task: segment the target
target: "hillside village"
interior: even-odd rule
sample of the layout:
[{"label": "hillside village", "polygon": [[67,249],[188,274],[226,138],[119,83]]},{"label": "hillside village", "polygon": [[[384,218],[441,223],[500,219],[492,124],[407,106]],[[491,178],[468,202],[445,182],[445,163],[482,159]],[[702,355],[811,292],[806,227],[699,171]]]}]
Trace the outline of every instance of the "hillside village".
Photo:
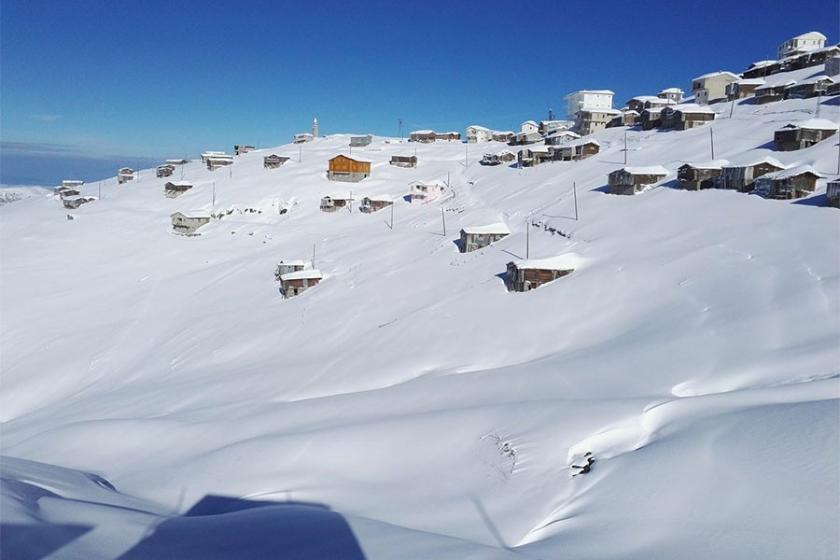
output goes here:
[{"label": "hillside village", "polygon": [[324,135],[318,120],[279,147],[231,142],[232,150],[207,150],[196,159],[172,158],[151,169],[121,168],[102,182],[65,181],[54,190],[2,205],[4,390],[0,395],[4,455],[15,486],[2,504],[16,522],[90,527],[89,532],[65,545],[66,558],[118,557],[168,521],[204,523],[201,540],[227,530],[219,515],[189,515],[207,496],[234,496],[245,502],[312,504],[345,517],[367,558],[514,560],[518,558],[765,558],[830,557],[837,548],[837,405],[840,317],[840,145],[840,48],[813,31],[782,42],[777,60],[754,62],[741,72],[715,70],[682,84],[658,83],[621,104],[603,82],[565,96],[567,117],[526,120],[517,131],[482,122],[458,131],[414,130],[401,139],[356,131]]},{"label": "hillside village", "polygon": [[[605,178],[610,195],[636,195],[676,177],[676,185],[687,190],[722,189],[755,194],[771,199],[792,200],[810,196],[825,189],[824,204],[840,208],[840,152],[837,171],[830,175],[816,169],[808,158],[809,148],[837,134],[838,123],[819,116],[821,105],[839,106],[840,91],[840,46],[826,46],[823,33],[809,32],[785,41],[779,48],[779,60],[754,62],[740,74],[727,71],[711,72],[693,79],[690,98],[679,87],[667,87],[654,95],[638,95],[628,100],[623,108],[615,109],[612,90],[582,90],[566,95],[567,111],[572,120],[523,121],[519,132],[494,130],[478,125],[467,126],[465,142],[487,149],[501,142],[511,147],[482,153],[478,163],[483,166],[504,166],[518,169],[560,162],[575,162],[596,156],[602,151],[598,133],[611,128],[633,131],[687,131],[704,126],[709,132],[709,148],[675,168],[657,165],[633,165],[624,135],[624,166],[609,172]],[[443,177],[409,183],[408,192],[367,195],[363,181],[373,176],[374,163],[366,154],[389,151],[388,165],[409,170],[424,167],[412,145],[461,142],[461,133],[417,130],[410,133],[408,140],[351,134],[347,148],[324,162],[328,181],[362,183],[355,192],[325,194],[319,202],[321,212],[352,211],[355,201],[360,212],[371,213],[390,208],[400,199],[412,205],[434,202],[444,205],[453,197],[451,186]],[[771,156],[715,158],[714,121],[750,113],[756,105],[813,99],[811,114],[795,113],[767,139],[768,153],[800,151],[802,160],[786,164]],[[281,168],[294,160],[294,154],[284,155],[250,145],[234,145],[233,156],[216,150],[201,153],[201,163],[211,172],[228,168],[231,179],[236,162],[259,157],[266,172],[282,174]],[[163,186],[163,196],[176,199],[193,189],[194,164],[184,159],[172,159],[155,168],[156,179],[168,179]],[[573,271],[569,269],[546,268],[527,259],[506,264],[512,278],[525,275],[526,281],[506,283],[518,291],[526,291]],[[184,235],[199,235],[199,229],[227,214],[215,210],[215,194],[209,210],[172,212],[172,231]],[[511,234],[507,227],[476,224],[460,230],[460,251],[476,251]],[[317,284],[323,278],[319,271],[296,270],[279,279],[282,293],[289,297]],[[83,182],[68,179],[55,190],[65,209],[74,210],[98,198],[82,192]],[[320,124],[314,118],[310,132],[294,134],[293,144],[317,143],[331,140],[320,136]],[[141,172],[122,167],[117,173],[118,185],[138,181]],[[469,146],[465,147],[464,166],[470,166]]]}]

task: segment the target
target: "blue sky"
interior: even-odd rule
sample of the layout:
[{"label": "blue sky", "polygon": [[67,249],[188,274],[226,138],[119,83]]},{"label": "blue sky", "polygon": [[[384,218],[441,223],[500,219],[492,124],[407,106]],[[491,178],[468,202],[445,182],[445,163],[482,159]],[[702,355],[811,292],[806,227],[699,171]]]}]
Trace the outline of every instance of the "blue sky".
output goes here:
[{"label": "blue sky", "polygon": [[562,114],[564,94],[580,88],[609,88],[617,93],[617,102],[673,85],[688,90],[691,77],[717,69],[743,70],[751,61],[775,57],[776,45],[792,35],[815,29],[837,42],[840,19],[837,0],[805,0],[785,6],[778,0],[680,2],[494,1],[248,1],[75,1],[3,0],[0,15],[0,118],[2,182],[38,175],[38,162],[60,158],[96,158],[109,161],[195,155],[203,149],[231,149],[234,142],[270,146],[288,142],[294,132],[307,130],[314,115],[320,119],[322,133],[346,132],[397,133],[397,118],[403,119],[405,128],[461,129],[472,123],[511,129],[527,118],[545,118],[549,106]]}]

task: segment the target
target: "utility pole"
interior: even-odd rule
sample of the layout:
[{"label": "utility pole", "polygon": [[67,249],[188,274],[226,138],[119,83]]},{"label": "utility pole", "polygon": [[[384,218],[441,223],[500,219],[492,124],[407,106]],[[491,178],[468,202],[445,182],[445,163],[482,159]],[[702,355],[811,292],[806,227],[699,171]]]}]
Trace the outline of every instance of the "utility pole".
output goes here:
[{"label": "utility pole", "polygon": [[392,200],[390,211],[390,229],[393,230],[394,226],[394,208],[395,204]]},{"label": "utility pole", "polygon": [[840,175],[840,140],[838,143],[838,151],[837,170],[837,174]]},{"label": "utility pole", "polygon": [[577,222],[579,218],[578,211],[578,206],[576,192],[576,182],[573,182],[573,191],[574,201],[575,215],[575,219]]},{"label": "utility pole", "polygon": [[526,259],[530,258],[530,220],[531,214],[529,213],[526,219]]},{"label": "utility pole", "polygon": [[448,190],[451,188],[450,181],[450,172],[447,172],[447,188]]},{"label": "utility pole", "polygon": [[348,208],[350,213],[352,213],[352,209],[353,195],[352,191],[350,191],[350,197],[348,203]]},{"label": "utility pole", "polygon": [[731,103],[730,109],[730,113],[729,118],[731,119],[733,116],[735,103],[735,99],[733,99]]},{"label": "utility pole", "polygon": [[443,229],[443,236],[446,237],[446,226],[445,215],[445,211],[443,206],[441,206],[441,213]]},{"label": "utility pole", "polygon": [[469,167],[468,166],[468,154],[469,142],[465,142],[465,168]]},{"label": "utility pole", "polygon": [[627,133],[625,130],[624,137],[624,150],[623,148],[624,154],[624,164],[626,167],[627,163]]},{"label": "utility pole", "polygon": [[822,92],[820,90],[817,94],[817,100],[816,104],[815,117],[818,118],[820,113],[821,96]]},{"label": "utility pole", "polygon": [[403,122],[401,118],[398,118],[398,135],[401,141],[403,137],[402,134],[402,128]]},{"label": "utility pole", "polygon": [[302,160],[302,144],[303,143],[299,144],[299,162],[303,161]]},{"label": "utility pole", "polygon": [[316,247],[316,243],[313,243],[312,250],[312,252],[311,265],[314,270],[315,267],[315,261]]},{"label": "utility pole", "polygon": [[709,130],[710,132],[710,139],[711,155],[711,159],[714,160],[715,159],[714,150],[714,144],[713,129],[710,124]]},{"label": "utility pole", "polygon": [[216,197],[216,193],[215,180],[212,184],[212,209],[215,210]]}]

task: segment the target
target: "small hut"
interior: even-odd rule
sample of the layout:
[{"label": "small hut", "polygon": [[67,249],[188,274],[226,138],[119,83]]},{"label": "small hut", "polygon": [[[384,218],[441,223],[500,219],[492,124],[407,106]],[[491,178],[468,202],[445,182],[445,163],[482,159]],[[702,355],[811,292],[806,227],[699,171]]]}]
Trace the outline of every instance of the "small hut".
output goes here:
[{"label": "small hut", "polygon": [[460,230],[460,249],[462,253],[471,252],[485,247],[507,236],[511,233],[508,227],[503,223],[498,223],[482,226],[474,226],[466,227]]},{"label": "small hut", "polygon": [[308,289],[317,285],[324,278],[319,270],[313,269],[311,270],[301,270],[284,274],[280,276],[282,294],[286,298],[290,298],[298,295]]},{"label": "small hut", "polygon": [[572,255],[559,255],[561,256],[539,259],[532,259],[512,261],[507,264],[507,270],[505,278],[505,283],[509,291],[523,292],[535,289],[547,283],[572,273],[575,269],[577,259]]},{"label": "small hut", "polygon": [[311,265],[308,261],[300,260],[291,260],[289,261],[280,261],[275,270],[275,280],[279,281],[283,275],[301,271],[311,267]]},{"label": "small hut", "polygon": [[784,95],[785,99],[798,99],[814,97],[825,94],[828,87],[836,82],[831,77],[824,75],[819,75],[798,82],[785,88]]},{"label": "small hut", "polygon": [[286,163],[290,158],[286,156],[281,156],[274,154],[272,154],[264,157],[264,169],[275,169],[280,167]]},{"label": "small hut", "polygon": [[351,182],[359,182],[371,175],[371,162],[363,159],[346,156],[342,154],[331,158],[328,165],[327,178],[332,181]]},{"label": "small hut", "polygon": [[213,156],[222,156],[226,155],[225,152],[221,151],[206,151],[201,154],[201,159],[202,163],[207,163],[207,159]]},{"label": "small hut", "polygon": [[552,159],[556,161],[575,161],[585,159],[600,152],[600,144],[597,140],[591,139],[581,139],[562,145],[558,145],[552,146]]},{"label": "small hut", "polygon": [[126,182],[133,181],[135,178],[135,173],[133,169],[125,167],[119,169],[117,174],[118,184],[122,184]]},{"label": "small hut", "polygon": [[370,145],[373,139],[372,135],[365,135],[361,136],[351,136],[349,147],[364,147]]},{"label": "small hut", "polygon": [[315,137],[312,133],[298,133],[293,136],[293,143],[297,144],[309,142],[313,141]]},{"label": "small hut", "polygon": [[415,181],[409,184],[409,202],[429,202],[438,198],[443,193],[445,186],[439,182],[427,182]]},{"label": "small hut", "polygon": [[838,129],[838,125],[831,121],[825,119],[813,118],[807,120],[788,124],[774,132],[774,143],[778,151],[792,151],[807,148],[837,133]]},{"label": "small hut", "polygon": [[726,160],[721,159],[707,162],[695,163],[687,163],[679,167],[677,171],[677,178],[683,189],[688,190],[697,190],[714,188],[718,179],[721,174],[723,166],[730,163]]},{"label": "small hut", "polygon": [[164,193],[167,198],[176,198],[180,196],[190,190],[193,186],[190,182],[186,181],[171,181],[166,183],[164,189]]},{"label": "small hut", "polygon": [[161,178],[168,177],[172,175],[175,169],[174,165],[165,164],[156,167],[156,177]]},{"label": "small hut", "polygon": [[461,137],[461,133],[454,131],[448,131],[450,132],[435,133],[435,141],[460,141]]},{"label": "small hut", "polygon": [[198,212],[187,214],[180,212],[176,212],[171,215],[171,221],[174,232],[184,235],[194,235],[197,229],[210,222],[211,218],[203,212]]},{"label": "small hut", "polygon": [[335,212],[346,207],[351,212],[353,198],[349,195],[328,195],[321,198],[320,203],[320,210],[323,212]]},{"label": "small hut", "polygon": [[661,119],[662,107],[652,107],[642,111],[639,118],[639,122],[643,130],[650,130],[659,127],[661,124]]},{"label": "small hut", "polygon": [[493,166],[516,161],[517,155],[513,152],[509,150],[503,150],[496,153],[485,153],[479,163],[486,166]]},{"label": "small hut", "polygon": [[88,196],[68,196],[70,197],[63,198],[62,201],[64,208],[69,209],[76,209],[83,205],[96,200],[96,197]]},{"label": "small hut", "polygon": [[794,199],[803,197],[815,191],[817,180],[825,177],[809,165],[801,165],[765,174],[755,180],[755,192],[767,198],[782,199]]},{"label": "small hut", "polygon": [[208,170],[213,171],[219,168],[228,166],[233,165],[234,161],[234,157],[232,155],[222,154],[211,154],[206,159],[206,165]]},{"label": "small hut", "polygon": [[408,168],[412,168],[417,167],[418,160],[416,155],[393,155],[390,160],[390,165],[399,167]]},{"label": "small hut", "polygon": [[826,193],[827,205],[837,208],[840,208],[840,177],[828,182],[826,186]]},{"label": "small hut", "polygon": [[608,177],[608,182],[611,194],[624,195],[633,195],[643,190],[647,187],[663,180],[669,174],[668,170],[661,166],[647,166],[643,167],[626,167],[611,172]]},{"label": "small hut", "polygon": [[761,86],[758,86],[754,91],[755,99],[755,103],[762,104],[783,100],[785,96],[786,89],[796,84],[796,82],[791,80],[779,83],[767,83]]},{"label": "small hut", "polygon": [[369,195],[362,198],[359,210],[364,213],[372,213],[393,205],[393,197],[382,195]]},{"label": "small hut", "polygon": [[251,145],[234,145],[234,155],[238,156],[255,150],[255,147]]},{"label": "small hut", "polygon": [[765,80],[761,78],[742,78],[737,81],[729,83],[726,87],[727,99],[731,101],[752,96],[754,96],[757,88],[765,84]]},{"label": "small hut", "polygon": [[751,192],[754,187],[754,181],[759,177],[766,174],[784,169],[786,166],[774,158],[770,157],[764,157],[757,160],[748,161],[748,163],[724,165],[722,168],[720,177],[717,183],[719,188],[730,190],[736,190],[740,192]]},{"label": "small hut", "polygon": [[518,156],[518,161],[521,166],[526,167],[533,167],[551,159],[552,151],[550,146],[542,145],[537,145],[520,150]]},{"label": "small hut", "polygon": [[409,136],[409,142],[427,143],[431,143],[435,142],[436,138],[436,133],[432,130],[417,130],[411,132]]}]

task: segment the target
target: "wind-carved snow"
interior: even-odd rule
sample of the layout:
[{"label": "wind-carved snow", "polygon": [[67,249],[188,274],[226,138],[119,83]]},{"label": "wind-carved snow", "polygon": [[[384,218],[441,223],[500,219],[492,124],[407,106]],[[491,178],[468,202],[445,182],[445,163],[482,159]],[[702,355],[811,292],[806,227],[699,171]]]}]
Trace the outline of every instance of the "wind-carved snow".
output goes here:
[{"label": "wind-carved snow", "polygon": [[[47,529],[82,524],[88,532],[56,531],[67,557],[112,558],[168,534],[165,527],[207,523],[183,515],[211,495],[245,506],[260,500],[275,505],[253,519],[255,530],[282,514],[279,504],[296,504],[316,519],[342,517],[367,558],[761,558],[829,557],[838,549],[840,301],[840,211],[821,206],[825,182],[806,201],[774,201],[729,191],[688,192],[662,185],[632,197],[605,194],[607,173],[624,165],[624,128],[597,133],[603,152],[584,161],[547,164],[527,169],[478,166],[480,153],[498,151],[500,144],[470,145],[467,167],[463,143],[417,144],[418,168],[390,167],[391,155],[414,153],[415,145],[381,138],[354,153],[373,161],[372,176],[355,185],[332,183],[324,177],[328,158],[347,150],[348,134],[238,155],[232,168],[212,172],[192,161],[183,170],[193,189],[172,200],[149,169],[132,183],[102,182],[102,198],[68,213],[53,196],[31,197],[0,208],[3,376],[0,413],[4,458],[3,520]],[[775,152],[766,146],[778,126],[813,116],[816,98],[759,105],[716,105],[715,158],[775,157],[786,164],[805,163],[828,175],[837,169],[837,136],[797,152]],[[683,132],[628,131],[628,165],[664,165],[673,177],[681,162],[712,160],[707,126]],[[584,263],[575,272],[528,293],[507,293],[502,277],[507,262],[570,255]],[[282,299],[273,275],[279,261],[308,260],[326,276],[324,282],[294,298]],[[320,197],[341,190],[362,196],[388,194],[396,200],[392,230],[389,211],[320,213]],[[461,255],[455,244],[460,228],[505,222],[512,235],[478,251]],[[169,214],[194,209],[225,214],[188,237],[172,234]],[[450,188],[432,204],[410,204],[401,199],[414,180],[447,182]],[[271,152],[292,157],[281,169],[264,170],[262,158]],[[823,98],[819,116],[838,121],[840,105]],[[115,491],[94,484],[84,473],[100,475]],[[82,195],[97,195],[98,186],[85,185]]]}]

